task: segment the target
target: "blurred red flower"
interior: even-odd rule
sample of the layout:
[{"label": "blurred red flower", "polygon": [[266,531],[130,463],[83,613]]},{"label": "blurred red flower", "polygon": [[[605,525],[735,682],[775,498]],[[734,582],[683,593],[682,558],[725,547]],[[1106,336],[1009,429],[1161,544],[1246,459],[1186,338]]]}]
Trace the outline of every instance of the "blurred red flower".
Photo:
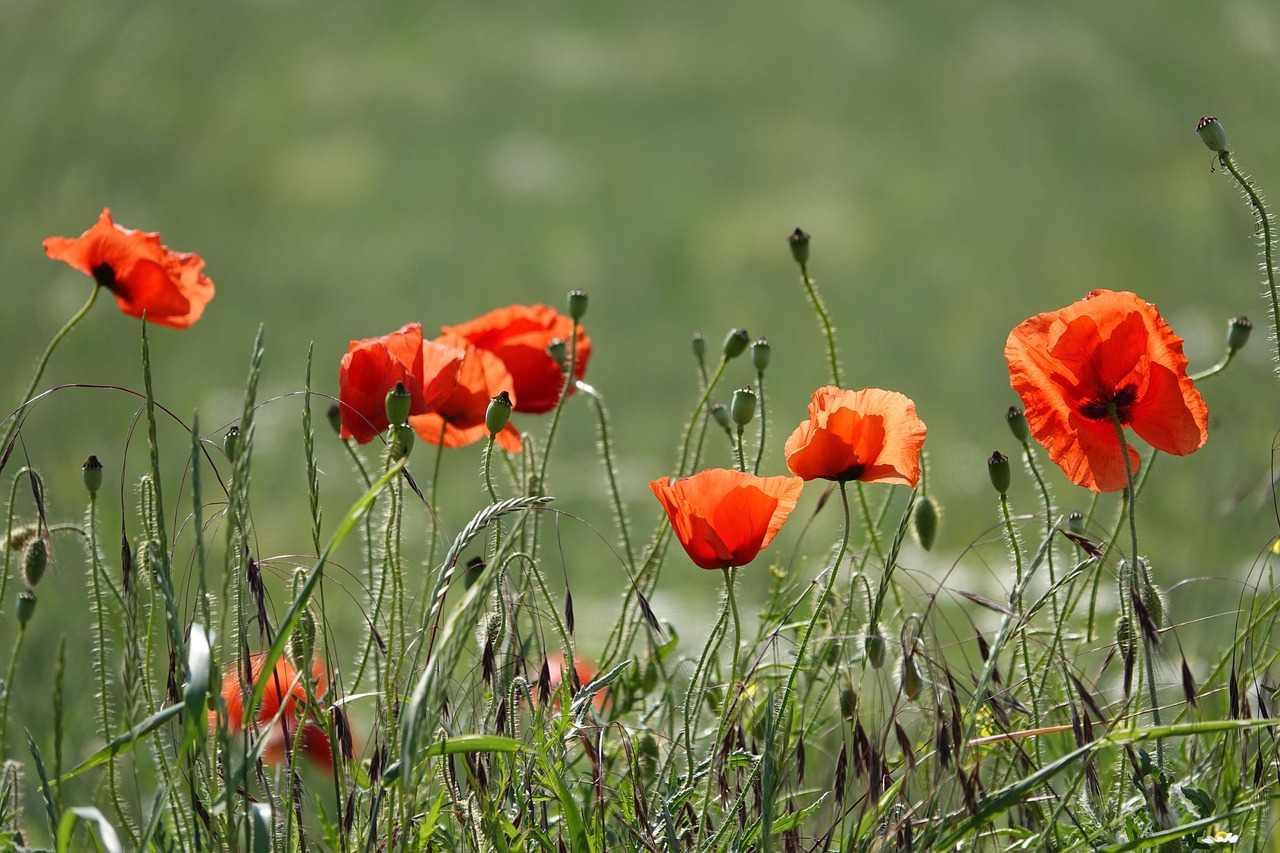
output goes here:
[{"label": "blurred red flower", "polygon": [[[511,391],[513,380],[503,363],[496,355],[476,347],[464,339],[446,332],[435,342],[447,348],[457,349],[465,353],[455,386],[449,396],[427,413],[409,417],[410,424],[422,441],[451,448],[465,446],[487,438],[489,434],[484,420],[491,398],[506,390],[518,407],[519,397]],[[497,444],[510,452],[521,452],[522,446],[519,431],[509,422],[497,436]]]},{"label": "blurred red flower", "polygon": [[[459,325],[443,328],[442,332],[463,338],[478,348],[493,353],[502,361],[513,380],[512,395],[518,402],[515,412],[534,414],[549,412],[555,408],[565,383],[564,373],[556,362],[547,352],[548,345],[557,338],[569,343],[573,332],[573,320],[540,303],[533,306],[515,305],[494,310],[480,317]],[[592,350],[590,339],[579,326],[576,351],[575,378],[582,379]]]},{"label": "blurred red flower", "polygon": [[915,487],[920,477],[920,452],[926,436],[926,425],[918,418],[914,402],[900,393],[878,389],[847,391],[834,386],[826,386],[814,392],[809,405],[809,420],[799,425],[785,443],[784,451],[790,471],[807,481],[818,478],[837,481],[881,482]]},{"label": "blurred red flower", "polygon": [[[1095,290],[1074,305],[1030,318],[1010,332],[1005,349],[1013,389],[1020,395],[1032,433],[1073,483],[1104,493],[1125,488],[1127,480],[1121,446],[1111,415],[1113,406],[1121,424],[1129,427],[1153,448],[1174,455],[1186,455],[1202,447],[1207,437],[1207,408],[1188,374],[1182,339],[1175,335],[1153,306],[1132,293]],[[1129,454],[1134,472],[1139,464],[1138,453],[1130,446]]]},{"label": "blurred red flower", "polygon": [[340,367],[341,438],[354,438],[360,444],[366,444],[389,427],[384,398],[397,382],[403,382],[410,393],[410,415],[430,412],[447,399],[456,387],[464,356],[462,349],[423,341],[421,324],[411,323],[388,335],[350,342],[348,353],[343,356]]},{"label": "blurred red flower", "polygon": [[[312,718],[306,721],[298,733],[299,718],[304,712],[307,694],[299,675],[284,657],[279,658],[272,672],[263,674],[266,654],[257,654],[251,660],[252,677],[255,687],[264,677],[269,679],[255,717],[258,726],[268,726],[284,708],[280,721],[264,736],[269,738],[262,758],[270,764],[279,764],[284,760],[288,750],[292,749],[295,735],[300,739],[299,750],[325,769],[332,769],[332,753],[329,739],[324,730]],[[245,695],[242,691],[239,670],[224,675],[221,688],[221,696],[227,708],[228,730],[234,734],[245,729],[244,710]],[[327,680],[322,662],[318,660],[313,663],[312,673],[317,699],[327,691]],[[349,759],[353,753],[348,733],[339,743],[339,753]],[[209,727],[212,732],[216,726],[216,714],[209,715]],[[335,709],[335,715],[341,715],[343,711]]]},{"label": "blurred red flower", "polygon": [[708,469],[696,475],[672,482],[666,477],[651,482],[650,487],[666,511],[675,534],[694,563],[704,569],[719,569],[748,564],[771,542],[797,503],[803,487],[803,480],[791,477],[760,477],[729,469]]},{"label": "blurred red flower", "polygon": [[42,242],[48,258],[62,261],[95,279],[98,284],[112,290],[122,311],[132,316],[141,317],[145,311],[147,321],[176,328],[186,328],[198,319],[216,291],[213,282],[201,272],[205,262],[198,254],[175,252],[162,245],[159,234],[127,229],[114,223],[109,209],[104,208],[98,221],[78,238],[50,237]]},{"label": "blurred red flower", "polygon": [[[558,709],[560,688],[569,670],[562,652],[557,651],[548,655],[546,660],[549,676],[549,694],[552,698],[552,707]],[[574,678],[577,684],[571,684],[571,693],[575,694],[583,686],[595,679],[597,671],[593,665],[576,657],[573,662]],[[598,711],[602,711],[607,705],[609,700],[607,688],[596,692],[592,698],[592,705]],[[541,698],[535,685],[534,698],[541,703]]]}]

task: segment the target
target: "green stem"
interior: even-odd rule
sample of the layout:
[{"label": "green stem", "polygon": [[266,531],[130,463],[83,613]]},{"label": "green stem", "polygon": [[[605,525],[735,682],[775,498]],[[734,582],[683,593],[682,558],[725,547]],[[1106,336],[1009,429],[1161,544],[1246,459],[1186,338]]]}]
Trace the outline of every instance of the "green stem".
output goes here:
[{"label": "green stem", "polygon": [[593,387],[580,381],[575,384],[579,391],[588,397],[593,403],[597,412],[600,435],[600,452],[605,465],[610,493],[614,506],[619,532],[627,559],[628,569],[635,569],[635,558],[617,480],[616,466],[610,441],[607,414],[600,393]]},{"label": "green stem", "polygon": [[1238,170],[1229,151],[1220,151],[1219,161],[1223,167],[1227,169],[1248,197],[1255,217],[1263,233],[1263,242],[1264,267],[1270,295],[1273,335],[1275,339],[1277,363],[1276,369],[1280,371],[1280,326],[1280,300],[1275,279],[1275,265],[1273,259],[1274,240],[1270,215],[1260,194],[1249,180]]},{"label": "green stem", "polygon": [[745,460],[744,446],[744,436],[745,428],[742,426],[738,426],[736,435],[735,446],[737,458],[738,470],[744,473],[747,472]]},{"label": "green stem", "polygon": [[687,774],[686,782],[691,788],[694,784],[695,762],[694,757],[693,724],[696,708],[700,707],[701,697],[695,698],[701,677],[710,659],[713,649],[717,644],[728,617],[728,607],[722,608],[718,620],[712,627],[686,690],[683,712],[684,720],[684,737],[686,750]]},{"label": "green stem", "polygon": [[10,699],[13,694],[13,681],[16,670],[16,665],[25,637],[25,626],[20,626],[17,638],[12,651],[4,684],[5,688],[3,700],[3,707],[0,711],[0,757],[7,755],[7,733],[9,714],[9,707]]},{"label": "green stem", "polygon": [[827,342],[828,358],[830,363],[832,382],[835,386],[841,386],[840,368],[837,354],[834,328],[829,315],[816,289],[816,285],[807,272],[807,263],[802,262],[800,266],[804,288],[812,306],[819,318]]},{"label": "green stem", "polygon": [[686,428],[685,434],[682,440],[680,462],[676,471],[676,477],[685,476],[686,466],[689,462],[689,452],[693,434],[698,424],[703,421],[706,414],[706,406],[714,389],[723,375],[728,359],[723,356],[718,363],[716,371],[710,381],[705,383],[703,392],[693,411],[693,415]]},{"label": "green stem", "polygon": [[[734,589],[737,567],[724,567],[723,571],[726,584],[726,606],[731,614],[733,631],[730,652],[730,677],[723,692],[723,712],[717,727],[715,736],[710,746],[707,777],[700,814],[705,818],[709,811],[715,776],[713,770],[715,754],[719,749],[729,727],[738,696],[739,662],[739,654],[741,642],[741,628]],[[701,827],[706,827],[705,819],[699,823]]]},{"label": "green stem", "polygon": [[757,394],[759,406],[759,427],[757,455],[752,473],[758,475],[761,466],[766,443],[767,425],[764,375],[763,371],[757,371]]},{"label": "green stem", "polygon": [[1212,366],[1198,373],[1194,374],[1189,377],[1193,382],[1199,382],[1203,380],[1211,378],[1224,371],[1234,358],[1238,350],[1228,348],[1221,360]]}]

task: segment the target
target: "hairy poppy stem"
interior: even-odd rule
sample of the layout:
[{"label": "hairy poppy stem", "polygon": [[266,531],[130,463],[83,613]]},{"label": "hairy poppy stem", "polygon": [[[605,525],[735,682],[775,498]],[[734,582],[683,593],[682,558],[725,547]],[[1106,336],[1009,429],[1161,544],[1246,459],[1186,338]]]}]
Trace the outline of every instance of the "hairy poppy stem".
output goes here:
[{"label": "hairy poppy stem", "polygon": [[1229,151],[1223,150],[1218,153],[1218,161],[1232,176],[1249,199],[1251,210],[1262,232],[1263,265],[1270,294],[1271,308],[1272,330],[1276,348],[1276,362],[1275,369],[1280,373],[1280,296],[1277,291],[1273,254],[1274,248],[1274,235],[1272,231],[1271,215],[1268,211],[1260,193],[1249,179],[1239,171]]},{"label": "hairy poppy stem", "polygon": [[25,408],[30,402],[53,352],[61,342],[88,312],[96,301],[101,286],[95,285],[87,301],[64,325],[51,340],[37,364],[34,374],[20,404],[15,411],[0,443],[0,469],[3,469],[3,462],[7,457],[9,448],[23,419]]},{"label": "hairy poppy stem", "polygon": [[807,263],[801,262],[800,267],[804,288],[811,304],[818,316],[823,329],[826,340],[833,384],[837,386],[842,386],[835,336],[835,330],[827,310],[820,296],[817,291],[815,282],[810,277],[807,270]]}]

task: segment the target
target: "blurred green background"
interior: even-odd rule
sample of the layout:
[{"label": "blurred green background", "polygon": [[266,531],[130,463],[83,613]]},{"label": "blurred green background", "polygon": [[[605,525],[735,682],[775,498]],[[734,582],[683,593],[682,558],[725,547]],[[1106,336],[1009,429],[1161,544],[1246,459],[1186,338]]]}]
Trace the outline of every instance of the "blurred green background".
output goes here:
[{"label": "blurred green background", "polygon": [[[773,341],[766,473],[782,473],[781,444],[826,376],[825,355],[784,238],[798,224],[813,234],[811,270],[834,316],[849,386],[893,388],[912,396],[929,428],[930,488],[945,510],[936,552],[908,551],[907,565],[938,577],[997,519],[984,462],[993,449],[1014,450],[1001,415],[1014,402],[1001,352],[1008,330],[1032,314],[1065,306],[1095,287],[1133,290],[1160,306],[1198,370],[1220,357],[1227,317],[1246,312],[1265,329],[1250,212],[1192,131],[1202,113],[1221,115],[1241,164],[1280,194],[1275,82],[1280,76],[1280,7],[1260,0],[1052,4],[937,2],[547,4],[78,3],[0,2],[0,254],[3,275],[1,410],[16,405],[37,354],[87,295],[90,280],[42,256],[41,238],[83,232],[106,205],[126,227],[161,231],[167,246],[203,254],[219,294],[190,331],[153,330],[158,399],[211,432],[237,418],[250,345],[259,323],[267,328],[263,400],[302,389],[307,346],[315,342],[315,390],[336,394],[338,361],[349,339],[382,334],[415,319],[430,331],[512,302],[561,304],[570,287],[588,289],[594,354],[586,378],[605,394],[637,539],[658,519],[647,481],[671,472],[678,436],[698,392],[688,336],[699,329],[716,345],[735,324]],[[1144,543],[1164,584],[1205,576],[1243,578],[1277,530],[1268,484],[1277,395],[1263,330],[1229,371],[1203,388],[1214,422],[1208,446],[1190,458],[1164,461],[1138,513]],[[147,461],[141,432],[126,449],[137,401],[115,392],[73,390],[46,400],[28,422],[26,451],[47,477],[51,518],[74,521],[83,511],[78,465],[91,452],[107,464],[106,554],[115,555],[122,469],[126,507]],[[261,557],[310,551],[297,397],[266,405],[255,458],[255,516]],[[104,299],[55,356],[45,382],[140,386],[137,324]],[[624,576],[608,549],[582,525],[562,525],[564,569],[574,590],[584,652],[599,647]],[[551,491],[612,541],[589,408],[574,400],[558,440]],[[41,607],[60,616],[37,627],[48,659],[61,631],[75,650],[88,647],[78,544],[61,539],[62,562],[41,587]],[[483,504],[480,445],[446,455],[439,504],[450,536]],[[673,555],[656,609],[678,625],[701,620],[723,582]],[[335,441],[320,421],[324,501],[330,525],[360,491]],[[1005,584],[1000,545],[961,561],[953,586]],[[1238,586],[1198,583],[1172,592],[1175,609],[1234,605]],[[49,672],[25,668],[19,680],[34,708],[47,701]],[[837,526],[830,510],[806,545],[817,556]],[[1063,508],[1089,504],[1053,470]],[[1033,490],[1019,477],[1014,507],[1036,512]],[[178,460],[186,438],[169,424],[160,439]],[[724,393],[751,379],[745,362],[732,365]],[[707,464],[729,465],[727,445],[712,440]],[[415,471],[426,481],[432,457],[419,445]],[[165,511],[182,500],[177,468]],[[357,549],[347,550],[348,569],[362,576]],[[13,639],[6,615],[0,650]]]}]

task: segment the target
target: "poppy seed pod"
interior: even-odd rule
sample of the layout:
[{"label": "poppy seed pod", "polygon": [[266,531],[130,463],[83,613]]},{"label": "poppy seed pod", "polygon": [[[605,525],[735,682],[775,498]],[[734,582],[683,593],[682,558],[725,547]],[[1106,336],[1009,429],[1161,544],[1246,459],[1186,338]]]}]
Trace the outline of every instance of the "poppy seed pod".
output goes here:
[{"label": "poppy seed pod", "polygon": [[730,414],[732,419],[738,426],[743,427],[750,423],[754,416],[757,403],[756,391],[749,387],[744,387],[736,390],[732,397],[730,405]]},{"label": "poppy seed pod", "polygon": [[389,425],[397,425],[406,423],[411,410],[412,398],[410,393],[403,381],[397,381],[393,387],[388,391],[385,397],[385,412]]},{"label": "poppy seed pod", "polygon": [[327,407],[326,416],[333,431],[337,434],[341,434],[341,407],[337,402]]},{"label": "poppy seed pod", "polygon": [[581,320],[585,314],[588,307],[588,297],[586,292],[582,289],[572,289],[567,296],[567,306],[568,312],[571,318],[576,321]]},{"label": "poppy seed pod", "polygon": [[923,549],[927,551],[931,550],[935,542],[940,518],[940,512],[937,502],[932,496],[924,495],[916,504],[913,514],[913,530],[919,543]]},{"label": "poppy seed pod", "polygon": [[485,425],[491,436],[495,436],[507,426],[513,406],[509,393],[505,389],[491,399],[485,414]]},{"label": "poppy seed pod", "polygon": [[1069,513],[1067,518],[1068,528],[1071,532],[1079,535],[1084,533],[1085,526],[1084,521],[1084,514],[1078,510],[1074,510]]},{"label": "poppy seed pod", "polygon": [[91,497],[95,497],[101,485],[103,477],[103,466],[95,455],[90,455],[82,466],[82,475],[84,484]]},{"label": "poppy seed pod", "polygon": [[1227,138],[1225,130],[1216,116],[1204,116],[1197,122],[1196,131],[1206,146],[1212,151],[1219,154],[1226,152],[1227,148]]},{"label": "poppy seed pod", "polygon": [[390,453],[392,461],[398,461],[411,453],[415,440],[415,433],[412,427],[407,424],[397,424],[390,428],[391,434]]},{"label": "poppy seed pod", "polygon": [[733,424],[728,407],[723,402],[717,401],[712,401],[709,407],[712,418],[719,426],[727,432],[731,432]]},{"label": "poppy seed pod", "polygon": [[799,264],[803,265],[807,263],[810,253],[809,246],[811,235],[798,227],[788,236],[787,240],[794,260]]},{"label": "poppy seed pod", "polygon": [[750,340],[749,334],[747,330],[742,328],[735,328],[728,333],[723,343],[722,349],[725,360],[730,360],[739,356],[744,353]]},{"label": "poppy seed pod", "polygon": [[1229,351],[1234,353],[1241,349],[1248,341],[1253,327],[1251,321],[1245,316],[1239,316],[1229,321],[1227,337],[1227,346]]},{"label": "poppy seed pod", "polygon": [[1011,405],[1006,413],[1005,418],[1012,434],[1018,442],[1025,445],[1029,442],[1031,435],[1028,421],[1023,411],[1017,407]]},{"label": "poppy seed pod", "polygon": [[36,595],[31,590],[24,590],[18,594],[16,607],[15,609],[20,629],[24,629],[32,617],[34,613],[37,601]]},{"label": "poppy seed pod", "polygon": [[691,347],[695,356],[700,363],[704,362],[707,346],[706,337],[700,332],[694,332],[691,337]]},{"label": "poppy seed pod", "polygon": [[226,456],[231,462],[235,461],[241,448],[240,445],[240,431],[238,426],[232,426],[226,432],[223,439],[223,449]]},{"label": "poppy seed pod", "polygon": [[758,373],[763,373],[769,365],[771,360],[771,345],[767,338],[762,336],[752,344],[751,355],[753,366]]},{"label": "poppy seed pod", "polygon": [[556,337],[552,339],[547,346],[547,354],[552,358],[562,371],[566,370],[568,366],[568,352],[567,343],[564,339]]},{"label": "poppy seed pod", "polygon": [[49,551],[48,542],[44,536],[36,535],[29,539],[23,547],[20,559],[21,572],[24,580],[28,587],[33,588],[37,586],[44,574],[49,562]]},{"label": "poppy seed pod", "polygon": [[987,460],[989,473],[992,484],[999,494],[1005,495],[1011,483],[1011,470],[1008,457],[996,450]]}]

